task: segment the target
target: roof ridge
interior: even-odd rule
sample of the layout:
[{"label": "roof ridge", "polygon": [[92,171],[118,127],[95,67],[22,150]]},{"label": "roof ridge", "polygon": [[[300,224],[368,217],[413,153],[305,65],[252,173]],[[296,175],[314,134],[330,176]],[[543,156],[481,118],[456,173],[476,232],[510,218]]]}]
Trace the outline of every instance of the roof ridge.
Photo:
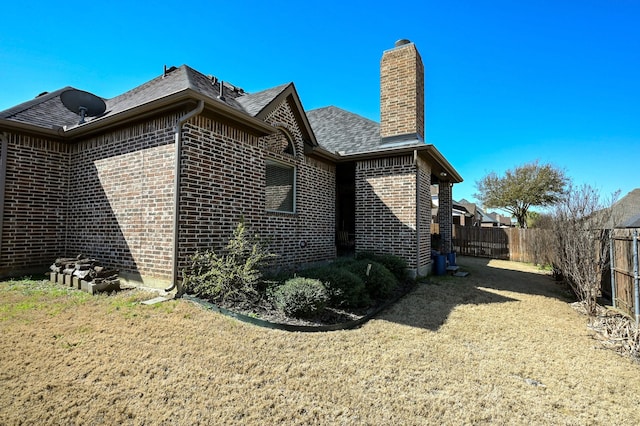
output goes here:
[{"label": "roof ridge", "polygon": [[376,121],[364,116],[354,112],[345,109],[334,105],[328,105],[328,106],[312,109],[314,110],[307,111],[309,112],[325,110],[334,109],[347,114],[361,118],[377,125],[380,123]]},{"label": "roof ridge", "polygon": [[192,78],[192,74],[195,72],[203,74],[191,67],[185,64],[180,65],[177,69],[184,68],[184,71],[186,76],[187,82],[187,86],[189,89],[196,90],[196,87],[194,82]]}]

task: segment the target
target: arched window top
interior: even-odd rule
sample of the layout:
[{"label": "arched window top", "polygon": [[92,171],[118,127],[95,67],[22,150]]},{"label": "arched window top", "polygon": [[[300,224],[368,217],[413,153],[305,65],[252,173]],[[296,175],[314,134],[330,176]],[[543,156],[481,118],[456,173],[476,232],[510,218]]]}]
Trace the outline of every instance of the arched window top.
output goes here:
[{"label": "arched window top", "polygon": [[289,131],[285,128],[281,126],[277,126],[277,132],[271,136],[267,143],[267,149],[274,152],[282,154],[287,154],[295,157],[295,149],[293,141],[294,139]]}]

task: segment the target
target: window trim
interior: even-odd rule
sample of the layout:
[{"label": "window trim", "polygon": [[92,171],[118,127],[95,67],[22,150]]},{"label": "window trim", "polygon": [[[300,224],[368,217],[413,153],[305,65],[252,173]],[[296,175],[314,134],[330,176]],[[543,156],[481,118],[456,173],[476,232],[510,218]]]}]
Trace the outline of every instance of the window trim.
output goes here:
[{"label": "window trim", "polygon": [[[292,164],[269,157],[265,159],[265,163],[264,167],[265,173],[265,210],[270,213],[274,213],[297,214],[297,204],[296,200],[297,196],[297,168],[295,164]],[[272,165],[279,166],[283,168],[288,168],[293,170],[292,201],[292,211],[284,210],[270,209],[266,208],[266,190],[267,186],[266,179],[267,181],[266,171],[268,165]]]},{"label": "window trim", "polygon": [[[294,158],[296,157],[296,149],[293,136],[286,127],[282,126],[283,125],[280,125],[276,126],[277,130],[284,136],[288,143],[288,145],[284,152],[279,152],[279,154],[290,156]],[[290,147],[292,152],[290,153],[286,152],[286,150]]]}]

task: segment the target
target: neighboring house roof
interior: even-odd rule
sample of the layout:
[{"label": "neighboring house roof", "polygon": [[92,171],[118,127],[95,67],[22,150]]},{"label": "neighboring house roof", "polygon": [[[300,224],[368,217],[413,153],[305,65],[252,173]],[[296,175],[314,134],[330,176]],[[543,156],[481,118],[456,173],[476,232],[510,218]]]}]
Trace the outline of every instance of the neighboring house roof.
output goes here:
[{"label": "neighboring house roof", "polygon": [[623,228],[640,228],[640,214],[638,214],[634,216],[625,221],[624,221],[618,226],[616,227]]},{"label": "neighboring house roof", "polygon": [[[489,223],[497,225],[501,225],[501,221],[497,218],[502,215],[495,213],[487,213],[475,203],[472,203],[465,199],[461,199],[457,204],[464,207],[468,211],[473,215],[479,217],[481,223]],[[502,224],[511,226],[510,218],[506,218],[509,222],[503,222]]]},{"label": "neighboring house roof", "polygon": [[473,215],[474,215],[480,210],[475,203],[472,203],[467,200],[464,198],[457,202],[454,201],[454,203],[463,207],[469,212]]},{"label": "neighboring house roof", "polygon": [[[453,199],[452,208],[452,216],[458,216],[473,217],[473,214],[468,211],[467,208],[454,200]],[[438,212],[439,204],[439,195],[432,192],[432,216],[437,216]]]},{"label": "neighboring house roof", "polygon": [[[640,188],[636,188],[612,205],[612,217],[615,222],[615,228],[629,228],[640,227]],[[611,227],[611,222],[608,226]]]},{"label": "neighboring house roof", "polygon": [[501,224],[499,225],[512,226],[512,222],[511,217],[502,215],[496,212],[491,212],[487,214],[489,215],[488,216],[495,220],[495,222]]},{"label": "neighboring house roof", "polygon": [[499,224],[499,221],[492,217],[488,214],[483,211],[482,209],[478,208],[477,210],[481,215],[481,222],[484,223],[488,223]]}]

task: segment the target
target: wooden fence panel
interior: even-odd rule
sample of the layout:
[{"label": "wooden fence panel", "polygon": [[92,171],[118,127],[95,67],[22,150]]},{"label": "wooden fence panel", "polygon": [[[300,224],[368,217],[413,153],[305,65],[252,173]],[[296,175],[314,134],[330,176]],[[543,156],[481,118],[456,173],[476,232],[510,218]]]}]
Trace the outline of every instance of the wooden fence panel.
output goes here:
[{"label": "wooden fence panel", "polygon": [[455,225],[453,227],[453,245],[454,249],[458,254],[479,257],[487,257],[499,259],[509,259],[509,240],[507,234],[504,229],[498,228],[492,228],[470,227]]},{"label": "wooden fence panel", "polygon": [[[551,264],[552,254],[552,235],[550,230],[536,229],[467,227],[453,224],[453,249],[460,255],[501,259],[544,265]],[[613,233],[612,242],[614,255],[612,272],[603,271],[602,284],[602,293],[613,298],[612,289],[616,291],[614,305],[633,317],[640,317],[640,302],[637,298],[635,288],[638,284],[637,272],[640,268],[637,257],[634,260],[634,246],[640,252],[640,238],[634,238],[633,229],[615,229]],[[438,233],[439,227],[435,223],[431,228],[432,233]],[[611,286],[611,279],[615,281],[615,285]]]},{"label": "wooden fence panel", "polygon": [[638,251],[640,242],[637,238],[634,238],[632,229],[615,229],[612,237],[613,251],[613,259],[611,275],[614,283],[615,295],[614,306],[634,317],[636,316],[636,306],[638,303],[635,296],[635,290],[636,282],[635,271],[638,271],[640,266],[633,263],[638,261],[634,256],[634,245]]},{"label": "wooden fence panel", "polygon": [[510,260],[541,265],[546,264],[550,264],[552,255],[551,248],[551,231],[543,229],[532,229],[510,228],[506,230],[509,239],[510,253]]},{"label": "wooden fence panel", "polygon": [[481,257],[486,257],[538,264],[544,264],[549,263],[550,256],[549,247],[550,236],[549,231],[536,229],[468,227],[453,225],[453,243],[454,249],[458,254]]}]

